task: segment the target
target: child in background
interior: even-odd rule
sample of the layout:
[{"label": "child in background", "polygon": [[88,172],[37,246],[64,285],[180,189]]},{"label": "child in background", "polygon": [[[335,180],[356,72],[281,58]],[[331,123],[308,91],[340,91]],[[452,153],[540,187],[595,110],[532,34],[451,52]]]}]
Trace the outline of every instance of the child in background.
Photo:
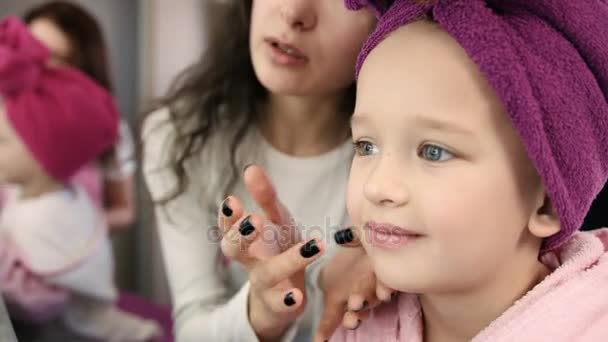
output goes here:
[{"label": "child in background", "polygon": [[[396,0],[387,9],[372,4],[381,18],[377,28],[363,48],[358,61],[358,90],[352,130],[356,153],[349,181],[348,209],[358,237],[371,260],[379,281],[400,292],[397,300],[368,312],[369,317],[356,307],[350,307],[343,324],[354,330],[338,330],[332,341],[606,341],[608,331],[608,228],[589,232],[577,232],[592,201],[608,179],[608,4],[602,1],[545,0],[541,1],[492,1],[474,0],[430,1]],[[346,0],[347,6],[354,10],[370,4],[364,1]]]},{"label": "child in background", "polygon": [[[53,65],[68,66],[78,69],[110,93],[114,90],[110,69],[109,53],[100,24],[95,16],[77,4],[69,1],[46,1],[29,9],[24,16],[24,20],[27,24],[33,36],[49,49],[50,55],[49,61]],[[129,228],[133,223],[135,215],[134,176],[136,168],[134,141],[128,123],[123,118],[120,122],[117,143],[88,165],[75,174],[73,183],[81,185],[105,214],[111,234]]]},{"label": "child in background", "polygon": [[68,181],[77,171],[113,145],[116,139],[118,126],[118,114],[110,95],[81,73],[68,67],[48,67],[48,50],[33,37],[21,21],[11,17],[0,22],[0,91],[2,102],[0,109],[0,183],[12,185],[6,196],[0,217],[0,288],[13,313],[23,318],[43,322],[59,315],[66,326],[77,334],[106,341],[145,341],[159,336],[158,326],[121,311],[115,305],[117,292],[113,279],[113,258],[106,223],[84,190]]}]

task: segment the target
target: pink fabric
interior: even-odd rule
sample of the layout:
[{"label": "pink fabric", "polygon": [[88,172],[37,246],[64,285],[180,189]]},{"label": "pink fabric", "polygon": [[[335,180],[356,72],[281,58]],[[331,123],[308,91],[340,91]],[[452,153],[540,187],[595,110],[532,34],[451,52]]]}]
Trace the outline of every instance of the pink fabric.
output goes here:
[{"label": "pink fabric", "polygon": [[63,311],[67,304],[69,299],[68,291],[59,288],[48,283],[41,278],[32,273],[22,261],[22,255],[19,251],[18,247],[3,233],[0,237],[0,290],[10,312],[12,317],[22,320],[33,322],[42,322],[50,320],[54,318]]},{"label": "pink fabric", "polygon": [[125,292],[121,292],[119,298],[117,305],[121,309],[145,319],[152,320],[159,324],[162,328],[163,332],[163,336],[161,342],[171,342],[175,341],[173,334],[173,322],[172,313],[170,307],[159,305],[149,301],[139,296]]},{"label": "pink fabric", "polygon": [[71,181],[74,184],[83,188],[89,196],[94,205],[101,210],[103,210],[103,181],[101,172],[96,163],[93,162],[86,165],[77,172],[73,177]]},{"label": "pink fabric", "polygon": [[[472,342],[548,341],[555,342],[588,341],[608,341],[608,228],[595,231],[576,233],[568,242],[558,249],[543,256],[542,261],[554,271],[475,337]],[[381,307],[373,312],[372,316],[355,331],[338,330],[331,341],[379,341],[388,342],[392,341],[423,342],[423,326],[419,304],[416,296],[402,293],[396,302]]]},{"label": "pink fabric", "polygon": [[30,152],[49,175],[60,181],[67,181],[83,166],[92,161],[116,143],[118,132],[119,114],[110,94],[78,70],[67,67],[52,67],[48,65],[48,51],[30,33],[24,23],[14,17],[10,17],[0,22],[0,93],[5,104],[8,120]]}]

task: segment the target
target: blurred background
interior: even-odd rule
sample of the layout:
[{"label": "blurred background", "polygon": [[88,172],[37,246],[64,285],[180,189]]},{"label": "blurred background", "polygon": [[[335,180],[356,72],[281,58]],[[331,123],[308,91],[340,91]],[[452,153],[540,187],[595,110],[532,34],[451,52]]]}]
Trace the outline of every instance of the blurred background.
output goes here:
[{"label": "blurred background", "polygon": [[[152,100],[166,91],[171,81],[179,71],[196,60],[205,45],[205,35],[202,31],[202,24],[212,7],[211,1],[187,0],[73,0],[72,2],[84,8],[98,20],[108,47],[111,77],[114,85],[114,94],[124,119],[128,122],[135,138],[138,130],[138,114],[145,110]],[[112,234],[117,270],[117,281],[121,288],[136,292],[161,304],[169,304],[169,298],[150,205],[138,171],[136,178],[136,218],[132,226]],[[23,16],[29,9],[47,2],[43,0],[1,0],[0,5],[0,17],[11,15]]]}]

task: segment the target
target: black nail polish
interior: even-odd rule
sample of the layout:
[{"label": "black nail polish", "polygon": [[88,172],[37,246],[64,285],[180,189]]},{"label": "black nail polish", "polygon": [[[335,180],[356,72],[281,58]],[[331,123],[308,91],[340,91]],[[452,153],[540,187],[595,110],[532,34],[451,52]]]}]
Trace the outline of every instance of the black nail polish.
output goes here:
[{"label": "black nail polish", "polygon": [[293,292],[289,292],[285,297],[284,300],[284,304],[287,306],[292,306],[296,304],[293,294]]},{"label": "black nail polish", "polygon": [[301,256],[305,258],[310,258],[314,256],[320,252],[320,250],[317,245],[315,240],[313,239],[305,244],[305,245],[301,247],[300,252]]},{"label": "black nail polish", "polygon": [[367,308],[369,304],[370,303],[366,300],[363,301],[365,302],[363,302],[360,310],[363,310]]},{"label": "black nail polish", "polygon": [[345,244],[350,243],[354,240],[354,235],[352,229],[348,228],[337,232],[334,234],[334,238],[337,244],[341,245]]},{"label": "black nail polish", "polygon": [[233,213],[233,211],[228,205],[229,199],[225,199],[222,203],[221,207],[222,209],[222,214],[227,217],[231,217]]},{"label": "black nail polish", "polygon": [[369,304],[370,303],[366,300],[364,300],[359,309],[353,311],[358,312],[359,312],[367,308]]},{"label": "black nail polish", "polygon": [[241,235],[246,236],[247,236],[254,232],[255,231],[255,227],[251,224],[249,215],[248,217],[244,219],[241,223],[239,227],[239,231]]}]

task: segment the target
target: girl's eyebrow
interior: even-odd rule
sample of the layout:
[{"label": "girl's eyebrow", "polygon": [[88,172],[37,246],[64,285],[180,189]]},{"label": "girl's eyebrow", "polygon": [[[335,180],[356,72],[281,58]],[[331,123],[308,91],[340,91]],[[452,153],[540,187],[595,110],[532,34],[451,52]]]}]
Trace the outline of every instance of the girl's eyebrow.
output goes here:
[{"label": "girl's eyebrow", "polygon": [[441,131],[448,131],[462,135],[474,135],[473,131],[470,130],[454,122],[443,120],[422,115],[417,115],[412,118],[412,123],[420,127]]},{"label": "girl's eyebrow", "polygon": [[[472,131],[456,123],[448,121],[438,119],[430,117],[423,115],[416,115],[409,120],[414,126],[419,127],[440,131],[448,131],[462,135],[466,135],[468,136],[475,135]],[[353,126],[361,125],[369,120],[368,115],[360,113],[355,115],[351,116],[350,121],[350,125]]]}]

